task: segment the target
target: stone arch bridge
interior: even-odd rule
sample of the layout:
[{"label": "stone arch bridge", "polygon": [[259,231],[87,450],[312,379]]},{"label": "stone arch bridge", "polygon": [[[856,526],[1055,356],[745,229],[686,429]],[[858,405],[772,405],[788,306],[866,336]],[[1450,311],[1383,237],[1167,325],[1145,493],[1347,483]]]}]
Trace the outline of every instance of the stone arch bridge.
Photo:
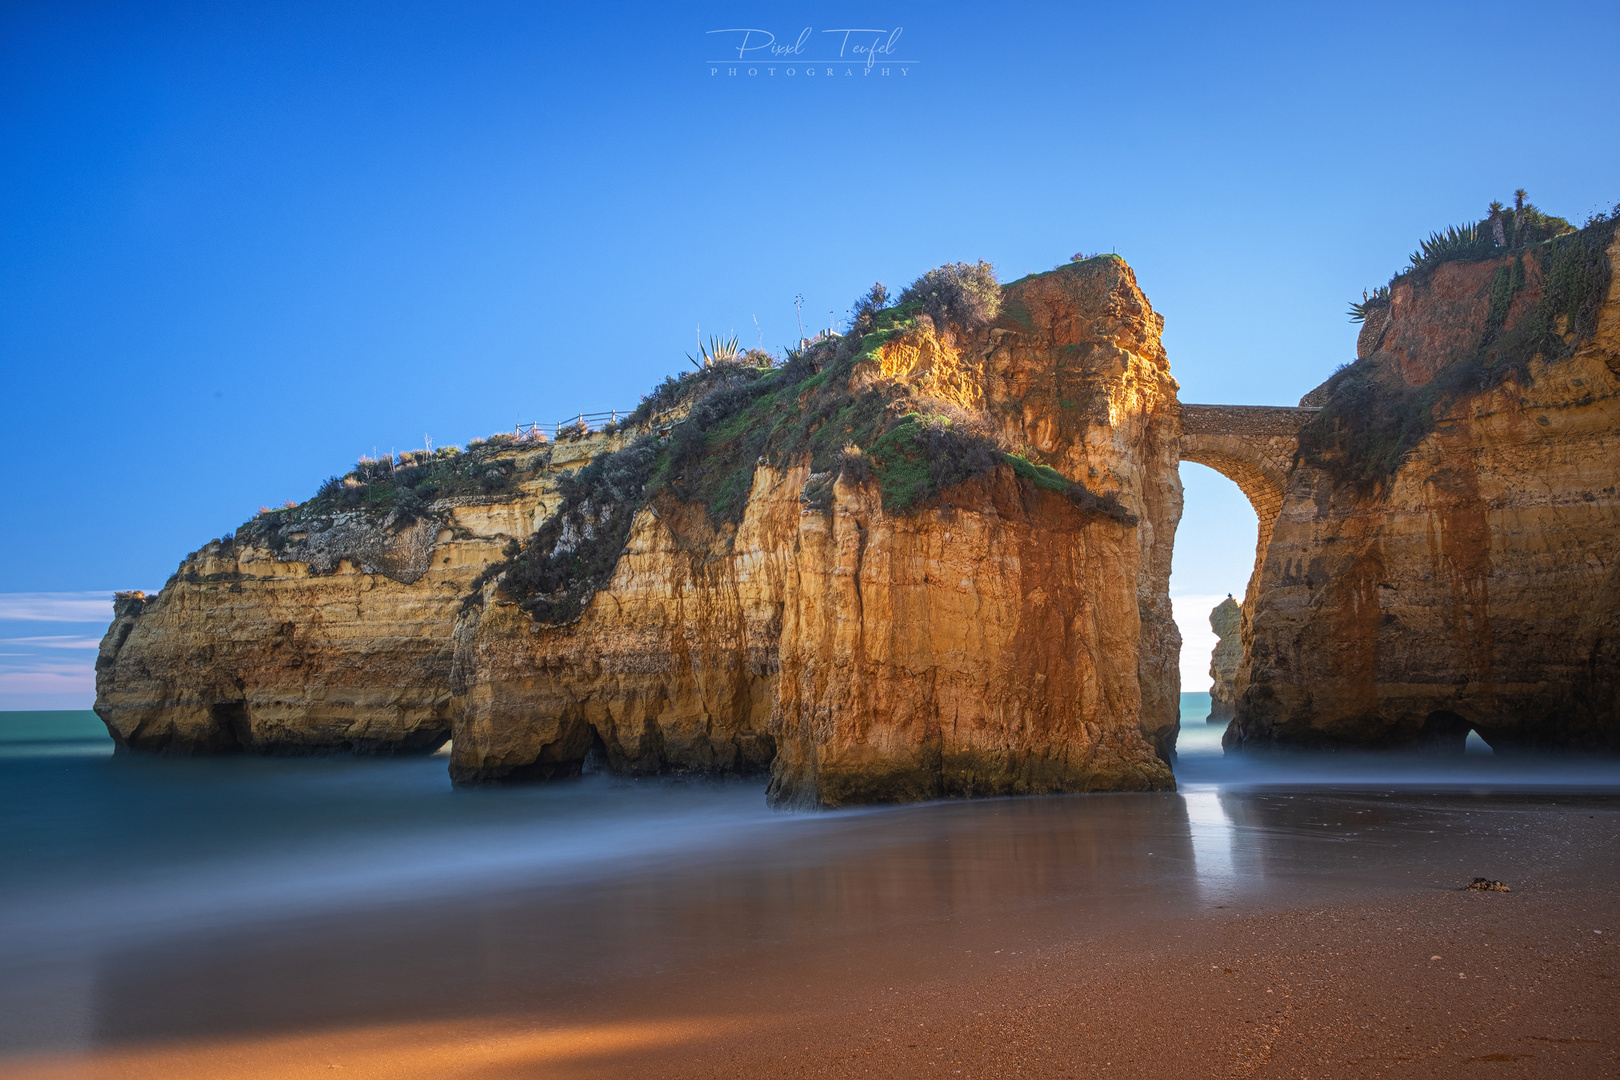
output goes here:
[{"label": "stone arch bridge", "polygon": [[1252,504],[1259,521],[1255,567],[1258,571],[1283,503],[1284,489],[1297,449],[1300,429],[1321,410],[1311,407],[1212,405],[1183,403],[1181,407],[1180,459],[1208,466],[1235,482]]}]

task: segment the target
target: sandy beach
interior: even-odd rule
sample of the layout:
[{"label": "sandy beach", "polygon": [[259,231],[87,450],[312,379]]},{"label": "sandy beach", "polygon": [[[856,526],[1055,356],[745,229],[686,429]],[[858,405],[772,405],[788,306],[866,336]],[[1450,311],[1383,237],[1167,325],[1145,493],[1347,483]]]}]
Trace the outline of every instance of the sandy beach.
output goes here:
[{"label": "sandy beach", "polygon": [[[360,1077],[394,1080],[446,1077],[1139,1077],[1620,1076],[1616,934],[1620,932],[1620,900],[1599,882],[1556,874],[1513,882],[1510,894],[1424,886],[1366,899],[1254,910],[1220,903],[1174,918],[1157,917],[1053,946],[1041,920],[1001,936],[1002,949],[958,949],[961,939],[943,937],[885,978],[851,938],[844,956],[778,965],[703,965],[547,1009],[232,1036],[225,1034],[13,1058],[0,1071],[19,1080],[55,1078]],[[1613,844],[1614,813],[1582,815],[1571,844],[1599,858],[1586,869],[1601,874],[1602,844]]]}]

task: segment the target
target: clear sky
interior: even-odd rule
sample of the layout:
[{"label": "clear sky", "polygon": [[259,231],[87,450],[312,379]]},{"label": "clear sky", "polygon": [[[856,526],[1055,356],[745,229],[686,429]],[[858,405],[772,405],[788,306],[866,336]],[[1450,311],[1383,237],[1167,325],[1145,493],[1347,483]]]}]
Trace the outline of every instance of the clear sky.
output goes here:
[{"label": "clear sky", "polygon": [[[1488,201],[1525,186],[1543,209],[1577,219],[1620,198],[1613,106],[1620,4],[1178,5],[1066,4],[90,4],[12,0],[0,8],[0,403],[11,451],[0,559],[0,708],[88,700],[86,639],[105,624],[14,619],[45,602],[14,595],[159,587],[185,553],[247,519],[258,506],[306,497],[363,452],[459,442],[525,421],[632,405],[653,382],[683,366],[697,326],[777,348],[796,336],[794,295],[817,326],[877,279],[896,287],[943,260],[990,259],[1006,281],[1085,252],[1119,251],[1167,321],[1165,340],[1185,401],[1291,404],[1353,354],[1346,302],[1389,277],[1428,230],[1481,216]],[[1242,590],[1252,558],[1254,520],[1234,486],[1188,465],[1189,506],[1173,583],[1184,607]],[[846,28],[901,31],[882,65],[761,59],[710,72],[749,27],[790,45],[809,27],[803,57],[832,57]]]}]

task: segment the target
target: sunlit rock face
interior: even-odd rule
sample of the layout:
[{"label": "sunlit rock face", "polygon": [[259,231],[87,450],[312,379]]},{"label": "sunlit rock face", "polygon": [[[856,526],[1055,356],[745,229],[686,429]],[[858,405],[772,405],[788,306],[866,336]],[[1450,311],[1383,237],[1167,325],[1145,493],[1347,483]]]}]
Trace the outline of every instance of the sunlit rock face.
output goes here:
[{"label": "sunlit rock face", "polygon": [[96,710],[120,745],[134,749],[184,753],[428,752],[445,743],[451,728],[450,633],[463,596],[483,568],[500,557],[504,544],[533,530],[556,503],[556,477],[620,442],[601,437],[540,448],[519,446],[496,457],[519,478],[513,489],[498,496],[469,496],[433,502],[422,517],[405,524],[365,507],[311,513],[268,540],[247,529],[192,553],[157,596],[122,596],[98,657]]},{"label": "sunlit rock face", "polygon": [[640,517],[613,581],[576,625],[542,629],[494,590],[458,626],[458,669],[469,673],[455,732],[452,769],[462,781],[571,774],[598,739],[610,765],[628,772],[772,770],[771,797],[780,803],[829,806],[938,797],[1168,786],[1170,774],[1140,733],[1136,656],[1139,623],[1131,568],[1138,556],[1132,527],[1081,512],[1066,498],[1019,481],[1008,467],[949,491],[950,503],[905,516],[884,514],[875,487],[837,484],[830,508],[806,511],[800,499],[809,468],[758,471],[748,511],[731,545],[715,534],[702,513],[656,503]]},{"label": "sunlit rock face", "polygon": [[758,460],[739,516],[725,519],[662,488],[636,510],[622,549],[608,552],[608,575],[580,609],[549,623],[503,591],[504,558],[558,512],[560,477],[632,437],[679,439],[677,414],[623,436],[504,450],[496,462],[511,481],[494,494],[343,510],[339,491],[290,510],[278,531],[252,527],[191,555],[159,596],[122,599],[99,660],[97,710],[124,747],[175,752],[400,752],[433,750],[453,734],[451,776],[464,784],[574,776],[593,755],[620,773],[770,773],[770,798],[779,805],[831,806],[942,797],[1172,787],[1167,758],[1177,730],[1179,635],[1170,617],[1167,573],[1182,498],[1176,470],[1179,417],[1157,317],[1122,260],[1104,256],[1011,284],[996,322],[974,330],[923,316],[838,372],[856,409],[897,389],[954,410],[1016,452],[913,503],[888,505],[881,480],[865,470],[812,473],[810,459]]},{"label": "sunlit rock face", "polygon": [[717,528],[702,508],[658,498],[640,513],[612,578],[577,623],[539,626],[491,581],[457,624],[453,689],[465,701],[454,726],[452,772],[462,782],[569,775],[595,746],[611,767],[630,772],[771,770],[771,800],[782,805],[829,806],[961,796],[1168,787],[1174,782],[1157,748],[1174,742],[1178,637],[1168,612],[1169,547],[1180,510],[1173,383],[1159,341],[1160,323],[1121,261],[1105,258],[1013,284],[997,324],[975,332],[925,319],[848,376],[852,394],[893,379],[990,419],[1003,436],[1100,494],[1115,494],[1124,513],[1104,514],[1020,477],[1007,465],[943,490],[921,507],[887,511],[876,482],[840,476],[823,492],[807,463],[757,468],[740,524]]},{"label": "sunlit rock face", "polygon": [[1218,640],[1211,657],[1210,672],[1212,683],[1210,692],[1212,707],[1207,719],[1210,723],[1230,721],[1235,713],[1235,681],[1243,656],[1241,629],[1242,606],[1229,594],[1209,615],[1209,623]]},{"label": "sunlit rock face", "polygon": [[1134,538],[1139,556],[1133,570],[1139,623],[1136,662],[1141,696],[1139,726],[1161,758],[1169,758],[1179,729],[1181,634],[1173,619],[1168,589],[1173,544],[1182,509],[1177,390],[1161,340],[1164,318],[1153,310],[1128,265],[1116,256],[1101,256],[1052,273],[1033,276],[1009,286],[1000,321],[981,337],[986,409],[1000,423],[1004,437],[1015,445],[1030,445],[1061,472],[1102,493],[1114,493],[1136,519]]},{"label": "sunlit rock face", "polygon": [[[1497,750],[1529,746],[1620,750],[1620,308],[1613,284],[1597,295],[1595,328],[1579,337],[1567,314],[1554,315],[1546,349],[1497,384],[1465,367],[1526,328],[1548,286],[1535,259],[1445,264],[1424,279],[1396,284],[1388,307],[1366,320],[1359,367],[1387,388],[1429,388],[1440,405],[1430,429],[1388,475],[1371,484],[1346,482],[1333,455],[1295,467],[1264,563],[1251,620],[1252,643],[1238,680],[1237,717],[1226,736],[1228,746],[1446,744],[1459,751],[1470,726]],[[1620,249],[1610,244],[1606,259],[1612,268]]]}]

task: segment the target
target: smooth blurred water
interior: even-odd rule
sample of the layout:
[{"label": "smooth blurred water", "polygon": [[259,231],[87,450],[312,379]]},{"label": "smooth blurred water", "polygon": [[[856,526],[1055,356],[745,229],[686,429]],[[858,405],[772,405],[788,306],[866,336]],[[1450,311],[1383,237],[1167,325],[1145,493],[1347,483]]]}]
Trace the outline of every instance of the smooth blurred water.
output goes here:
[{"label": "smooth blurred water", "polygon": [[0,759],[15,757],[34,758],[64,755],[105,757],[113,754],[114,746],[105,726],[93,711],[22,711],[0,712]]},{"label": "smooth blurred water", "polygon": [[1176,793],[989,800],[793,815],[766,809],[762,781],[625,780],[603,775],[530,788],[452,790],[442,756],[406,759],[115,756],[92,714],[0,714],[0,1048],[22,1050],[452,1015],[650,1008],[649,1002],[785,994],[791,986],[916,976],[979,956],[1011,955],[1223,905],[1252,907],[1409,888],[1453,888],[1475,874],[1519,880],[1611,875],[1619,777],[1611,764],[1360,756],[1228,758],[1219,753],[1220,725],[1204,724],[1208,695],[1186,695]]}]

